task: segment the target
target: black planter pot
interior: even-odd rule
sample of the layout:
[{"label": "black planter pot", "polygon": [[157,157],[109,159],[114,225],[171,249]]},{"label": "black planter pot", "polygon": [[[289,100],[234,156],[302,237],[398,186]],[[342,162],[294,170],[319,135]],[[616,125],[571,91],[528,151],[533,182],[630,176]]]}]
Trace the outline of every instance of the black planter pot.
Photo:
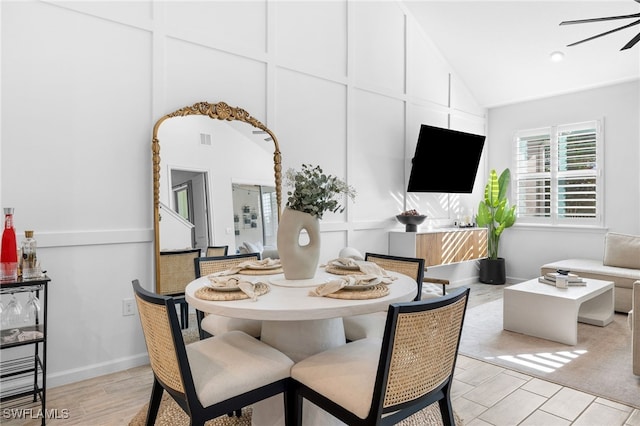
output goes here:
[{"label": "black planter pot", "polygon": [[505,259],[501,258],[493,259],[485,258],[480,260],[479,281],[483,283],[490,284],[505,284],[506,280]]}]

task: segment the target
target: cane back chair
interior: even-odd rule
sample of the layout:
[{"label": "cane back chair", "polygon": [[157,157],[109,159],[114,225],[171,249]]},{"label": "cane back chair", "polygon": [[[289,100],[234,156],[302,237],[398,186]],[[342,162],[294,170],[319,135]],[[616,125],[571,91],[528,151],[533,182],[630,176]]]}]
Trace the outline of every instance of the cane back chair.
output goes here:
[{"label": "cane back chair", "polygon": [[172,296],[179,303],[182,328],[188,328],[188,304],[184,296],[185,288],[189,283],[195,279],[195,274],[193,268],[193,261],[200,256],[200,249],[185,249],[187,250],[165,251],[161,251],[159,256],[160,268],[160,276],[157,282],[158,286],[156,290],[157,294]]},{"label": "cane back chair", "polygon": [[[198,330],[201,339],[222,333],[232,330],[240,330],[254,337],[259,338],[261,333],[262,322],[258,320],[252,320],[226,317],[214,314],[206,314],[199,310],[196,310],[196,317],[198,324]],[[238,254],[225,256],[207,257],[199,258],[195,260],[195,275],[197,278],[232,268],[243,262],[253,260],[259,260],[259,254],[255,253],[250,253],[246,254]]]},{"label": "cane back chair", "polygon": [[437,401],[444,425],[454,425],[455,421],[450,394],[469,292],[469,288],[458,288],[446,296],[424,300],[393,304],[389,308],[382,340],[375,337],[362,339],[316,354],[295,364],[291,371],[293,382],[293,414],[296,425],[301,426],[303,399],[306,399],[350,426],[367,425],[393,425],[423,409]]},{"label": "cane back chair", "polygon": [[154,425],[162,395],[165,390],[190,417],[192,425],[204,425],[207,420],[232,412],[269,397],[284,393],[285,407],[285,422],[290,415],[287,407],[291,407],[289,399],[290,371],[293,361],[281,352],[240,331],[234,331],[185,345],[178,321],[174,298],[167,296],[162,296],[143,289],[138,280],[133,280],[132,284],[154,377],[147,417],[147,425]]},{"label": "cane back chair", "polygon": [[[417,286],[417,290],[415,300],[420,300],[422,292],[422,286],[424,274],[424,259],[388,255],[371,253],[365,253],[365,261],[373,262],[385,270],[401,273],[415,279]],[[376,312],[369,314],[357,315],[343,318],[343,322],[347,341],[352,341],[374,336],[381,337],[384,329],[386,318],[386,312]]]}]

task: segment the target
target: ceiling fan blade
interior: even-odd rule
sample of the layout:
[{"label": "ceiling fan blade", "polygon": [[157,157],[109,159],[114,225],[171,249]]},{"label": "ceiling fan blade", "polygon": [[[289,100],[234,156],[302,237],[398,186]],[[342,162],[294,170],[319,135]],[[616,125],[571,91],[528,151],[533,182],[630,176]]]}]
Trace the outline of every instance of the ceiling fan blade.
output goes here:
[{"label": "ceiling fan blade", "polygon": [[[640,13],[608,17],[593,18],[576,20],[564,21],[561,22],[560,25],[578,24],[582,23],[599,22],[604,21],[624,19],[635,18],[640,18]],[[635,0],[639,2],[640,0]]]},{"label": "ceiling fan blade", "polygon": [[[619,50],[625,50],[630,48],[640,41],[640,33],[639,33],[634,37],[626,44]],[[640,0],[635,0],[638,1],[640,2]]]},{"label": "ceiling fan blade", "polygon": [[640,23],[640,19],[629,24],[610,30],[576,42],[572,43],[566,46],[569,47],[574,46],[600,37],[625,29],[638,24]]}]

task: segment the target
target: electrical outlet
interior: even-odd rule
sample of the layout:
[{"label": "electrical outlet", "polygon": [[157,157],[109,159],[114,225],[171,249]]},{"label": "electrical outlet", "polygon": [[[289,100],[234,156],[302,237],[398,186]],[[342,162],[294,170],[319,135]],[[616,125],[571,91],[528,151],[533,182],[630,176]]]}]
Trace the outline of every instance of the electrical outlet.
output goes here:
[{"label": "electrical outlet", "polygon": [[123,299],[122,304],[122,315],[125,316],[130,316],[135,314],[135,306],[134,299],[129,298],[127,299]]}]

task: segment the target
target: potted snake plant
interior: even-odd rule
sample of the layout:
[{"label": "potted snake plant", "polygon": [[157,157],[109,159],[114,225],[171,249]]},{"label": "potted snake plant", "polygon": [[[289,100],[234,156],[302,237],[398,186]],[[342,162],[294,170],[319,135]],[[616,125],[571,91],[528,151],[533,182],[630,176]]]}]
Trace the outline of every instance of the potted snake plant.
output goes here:
[{"label": "potted snake plant", "polygon": [[499,176],[495,169],[491,170],[488,181],[485,187],[484,198],[479,204],[476,220],[479,227],[487,226],[488,244],[487,249],[488,257],[480,260],[480,282],[491,284],[504,284],[506,280],[505,259],[498,256],[499,242],[503,231],[513,225],[516,219],[516,206],[510,206],[507,196],[507,192],[510,181],[510,171],[507,167]]}]

